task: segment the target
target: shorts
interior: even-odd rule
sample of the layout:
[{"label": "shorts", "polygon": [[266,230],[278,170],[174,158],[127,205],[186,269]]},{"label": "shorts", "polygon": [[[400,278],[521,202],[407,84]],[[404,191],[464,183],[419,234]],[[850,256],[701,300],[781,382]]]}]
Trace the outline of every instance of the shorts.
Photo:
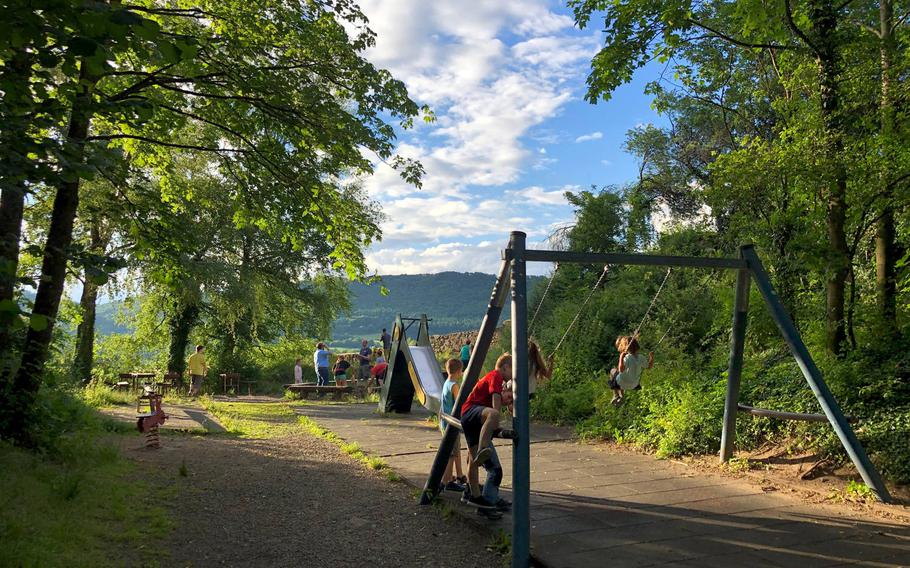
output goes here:
[{"label": "shorts", "polygon": [[477,405],[472,405],[461,417],[462,430],[469,448],[475,447],[479,444],[480,434],[483,424],[483,410],[488,407]]},{"label": "shorts", "polygon": [[612,368],[610,371],[610,378],[608,382],[608,386],[612,389],[620,389],[622,388],[618,383],[616,379],[619,373],[617,368]]},{"label": "shorts", "polygon": [[200,388],[203,381],[204,377],[203,375],[191,375],[191,381],[192,387],[194,391],[198,391]]}]

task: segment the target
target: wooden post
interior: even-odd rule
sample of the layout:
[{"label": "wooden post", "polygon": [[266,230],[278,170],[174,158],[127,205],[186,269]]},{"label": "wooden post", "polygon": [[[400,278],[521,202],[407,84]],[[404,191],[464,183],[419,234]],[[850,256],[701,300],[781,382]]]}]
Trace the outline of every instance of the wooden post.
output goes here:
[{"label": "wooden post", "polygon": [[[725,462],[732,458],[735,450],[737,407],[739,400],[745,336],[747,321],[750,280],[749,270],[741,269],[737,274],[732,326],[731,347],[729,363],[720,456],[721,462]],[[741,246],[740,257],[743,255]]]}]

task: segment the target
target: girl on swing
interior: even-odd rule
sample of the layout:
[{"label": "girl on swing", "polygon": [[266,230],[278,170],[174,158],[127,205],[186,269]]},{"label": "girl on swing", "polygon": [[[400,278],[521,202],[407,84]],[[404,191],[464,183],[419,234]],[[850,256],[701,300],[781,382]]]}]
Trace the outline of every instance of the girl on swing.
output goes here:
[{"label": "girl on swing", "polygon": [[654,353],[650,351],[646,367],[644,356],[639,354],[640,348],[639,342],[635,336],[619,336],[616,341],[616,348],[620,352],[618,366],[611,369],[609,384],[614,393],[611,402],[614,406],[619,406],[623,403],[624,391],[636,389],[640,386],[641,373],[645,368],[649,369],[653,368]]}]

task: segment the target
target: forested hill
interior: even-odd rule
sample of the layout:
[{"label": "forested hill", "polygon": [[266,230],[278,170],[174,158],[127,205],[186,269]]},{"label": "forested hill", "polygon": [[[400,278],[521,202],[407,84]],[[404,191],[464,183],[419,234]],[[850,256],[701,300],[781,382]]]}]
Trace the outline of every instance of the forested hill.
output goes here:
[{"label": "forested hill", "polygon": [[382,283],[389,291],[388,296],[382,296],[379,285],[351,284],[351,315],[338,318],[333,327],[333,342],[338,345],[352,344],[362,338],[375,339],[384,327],[390,329],[397,314],[416,317],[425,312],[432,320],[430,327],[431,333],[438,334],[477,328],[484,314],[496,278],[493,274],[443,272],[434,274],[383,276]]},{"label": "forested hill", "polygon": [[[484,314],[495,279],[493,274],[445,272],[434,274],[384,276],[381,283],[389,290],[388,296],[381,296],[381,284],[367,285],[353,282],[350,287],[352,309],[350,315],[342,315],[333,325],[332,343],[337,346],[354,346],[362,338],[377,339],[382,328],[390,329],[397,314],[416,317],[425,312],[432,320],[430,324],[431,333],[438,334],[477,329]],[[99,304],[97,311],[96,330],[102,336],[114,333],[126,333],[130,330],[117,323],[116,317],[120,302]],[[529,288],[533,283],[538,277],[530,277]]]}]

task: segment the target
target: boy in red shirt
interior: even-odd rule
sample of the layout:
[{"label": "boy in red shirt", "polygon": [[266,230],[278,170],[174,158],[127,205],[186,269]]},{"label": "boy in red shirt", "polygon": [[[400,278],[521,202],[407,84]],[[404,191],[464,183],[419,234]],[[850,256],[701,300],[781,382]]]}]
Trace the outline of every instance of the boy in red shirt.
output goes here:
[{"label": "boy in red shirt", "polygon": [[[507,510],[512,504],[499,497],[499,485],[502,481],[503,471],[498,456],[492,443],[493,434],[499,428],[500,406],[511,404],[511,391],[503,391],[503,384],[512,378],[512,357],[508,354],[503,354],[497,360],[495,369],[479,380],[462,406],[461,422],[464,435],[473,458],[469,466],[468,475],[470,496],[466,490],[463,501],[483,509],[492,509]],[[478,479],[478,468],[481,464],[486,471],[487,477],[481,492]]]}]

